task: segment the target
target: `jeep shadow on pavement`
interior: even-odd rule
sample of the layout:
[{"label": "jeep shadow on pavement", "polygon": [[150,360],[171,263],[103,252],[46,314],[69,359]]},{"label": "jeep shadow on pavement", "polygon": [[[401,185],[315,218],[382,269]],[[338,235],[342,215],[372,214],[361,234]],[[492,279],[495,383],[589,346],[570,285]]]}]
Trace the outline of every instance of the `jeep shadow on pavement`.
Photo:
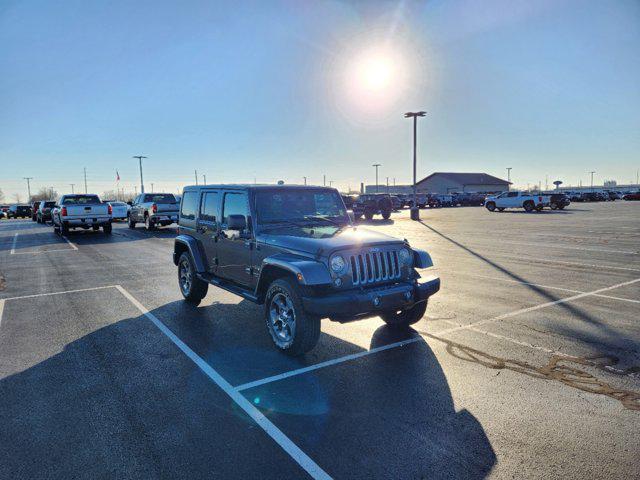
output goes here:
[{"label": "jeep shadow on pavement", "polygon": [[321,317],[343,322],[379,315],[392,328],[405,329],[422,318],[426,310],[428,298],[440,289],[440,279],[434,275],[423,279],[417,270],[433,267],[429,253],[409,247],[408,242],[355,226],[337,190],[325,187],[253,185],[209,185],[186,187],[183,194],[179,222],[179,234],[175,240],[173,259],[177,267],[181,293],[188,302],[198,304],[206,294],[209,285],[217,286],[258,304],[264,305],[264,318],[273,343],[282,351],[293,356],[309,352],[319,339]]}]

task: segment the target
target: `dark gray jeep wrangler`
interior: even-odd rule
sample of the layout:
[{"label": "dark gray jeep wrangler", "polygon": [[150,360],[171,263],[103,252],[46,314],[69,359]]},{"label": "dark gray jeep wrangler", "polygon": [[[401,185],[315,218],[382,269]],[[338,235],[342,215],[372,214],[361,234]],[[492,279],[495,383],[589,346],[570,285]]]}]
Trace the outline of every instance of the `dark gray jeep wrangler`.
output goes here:
[{"label": "dark gray jeep wrangler", "polygon": [[337,190],[325,187],[248,185],[207,185],[184,188],[179,219],[179,234],[175,239],[174,262],[178,267],[179,286],[185,299],[197,305],[206,294],[210,283],[264,306],[264,316],[269,333],[278,348],[290,355],[300,355],[312,349],[319,338],[321,317],[342,322],[379,315],[389,326],[403,329],[418,321],[425,313],[428,298],[439,290],[440,281],[438,277],[421,278],[417,270],[433,266],[430,256],[426,252],[410,248],[407,242],[355,226]]}]

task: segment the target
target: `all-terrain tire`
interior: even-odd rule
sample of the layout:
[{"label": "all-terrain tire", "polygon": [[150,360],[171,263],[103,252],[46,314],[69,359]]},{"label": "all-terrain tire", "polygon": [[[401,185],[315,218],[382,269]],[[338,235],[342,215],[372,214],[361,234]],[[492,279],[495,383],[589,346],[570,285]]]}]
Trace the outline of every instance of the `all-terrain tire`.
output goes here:
[{"label": "all-terrain tire", "polygon": [[391,216],[391,211],[386,212],[386,211],[382,213],[382,215],[383,219],[388,220]]},{"label": "all-terrain tire", "polygon": [[491,212],[495,211],[496,207],[496,206],[495,202],[488,202],[485,206],[487,210],[488,210]]},{"label": "all-terrain tire", "polygon": [[[276,279],[269,287],[265,299],[264,315],[267,329],[276,347],[284,353],[290,356],[299,356],[311,350],[317,344],[320,334],[320,317],[310,314],[305,311],[303,306],[300,286],[298,286],[292,278],[284,278]],[[293,309],[294,321],[295,326],[290,341],[285,341],[279,337],[271,318],[272,312],[273,302],[276,297],[283,297],[289,300]]]},{"label": "all-terrain tire", "polygon": [[208,290],[208,283],[205,282],[197,277],[196,270],[191,255],[187,252],[183,252],[180,257],[178,263],[178,278],[180,290],[185,300],[191,304],[198,305],[206,295]]}]

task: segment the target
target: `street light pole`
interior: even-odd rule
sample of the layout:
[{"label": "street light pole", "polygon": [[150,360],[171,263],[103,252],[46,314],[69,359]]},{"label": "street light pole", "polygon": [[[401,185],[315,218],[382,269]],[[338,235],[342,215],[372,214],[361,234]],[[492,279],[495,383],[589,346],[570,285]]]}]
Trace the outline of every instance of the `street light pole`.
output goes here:
[{"label": "street light pole", "polygon": [[87,185],[86,168],[85,166],[84,168],[84,178],[85,194],[89,193],[88,192]]},{"label": "street light pole", "polygon": [[152,187],[151,193],[155,192],[154,191],[154,184],[155,183],[151,182],[151,189]]},{"label": "street light pole", "polygon": [[134,156],[131,158],[138,158],[139,160],[140,180],[141,193],[144,193],[143,175],[142,166],[142,159],[146,159],[147,158],[146,156],[138,155],[139,156]]},{"label": "street light pole", "polygon": [[378,164],[374,164],[371,166],[375,167],[376,174],[375,178],[376,178],[375,184],[376,188],[376,192],[377,194],[379,190],[378,187],[378,169],[381,164],[380,164],[376,163]]},{"label": "street light pole", "polygon": [[419,209],[417,201],[417,118],[426,116],[426,112],[422,111],[417,112],[408,112],[404,114],[404,118],[413,118],[413,204],[410,215],[412,220],[419,220]]},{"label": "street light pole", "polygon": [[593,191],[593,179],[594,173],[597,173],[594,171],[592,171],[590,172],[591,176],[591,191]]},{"label": "street light pole", "polygon": [[74,192],[74,188],[75,184],[74,183],[70,183],[72,184],[68,184],[71,186],[72,194],[76,193]]},{"label": "street light pole", "polygon": [[197,186],[198,184],[198,175],[197,170],[194,170],[195,182]]},{"label": "street light pole", "polygon": [[30,180],[34,178],[32,177],[23,177],[27,182],[28,192],[28,196],[27,200],[28,204],[31,200],[30,185]]},{"label": "street light pole", "polygon": [[508,167],[506,168],[508,177],[508,182],[510,182],[510,173],[512,169],[512,167]]},{"label": "street light pole", "polygon": [[303,176],[304,182],[305,187],[307,184],[307,177],[305,176]]}]

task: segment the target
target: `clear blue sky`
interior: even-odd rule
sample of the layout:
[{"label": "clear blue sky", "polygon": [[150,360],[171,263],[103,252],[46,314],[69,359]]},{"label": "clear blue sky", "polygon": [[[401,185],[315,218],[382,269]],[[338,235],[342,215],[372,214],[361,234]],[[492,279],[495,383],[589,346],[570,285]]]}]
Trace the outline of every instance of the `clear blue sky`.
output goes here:
[{"label": "clear blue sky", "polygon": [[[503,176],[509,165],[517,185],[559,178],[568,183],[587,182],[589,169],[597,171],[596,179],[634,180],[640,164],[640,1],[564,1],[476,0],[314,2],[300,0],[241,2],[188,1],[4,0],[0,4],[0,186],[8,198],[27,191],[23,176],[34,176],[33,187],[52,186],[63,194],[71,183],[82,184],[82,167],[87,166],[90,190],[100,193],[114,187],[116,168],[122,178],[120,186],[132,189],[137,180],[136,154],[146,154],[145,183],[172,190],[192,182],[195,168],[213,182],[286,180],[301,183],[304,174],[314,183],[321,183],[323,174],[341,188],[375,181],[372,163],[381,163],[380,177],[396,177],[398,183],[410,182],[411,126],[401,113],[414,108],[429,111],[419,127],[419,176],[436,171],[481,171]],[[392,51],[393,60],[389,81],[375,99],[368,97],[352,72],[362,57],[378,50]]]}]

